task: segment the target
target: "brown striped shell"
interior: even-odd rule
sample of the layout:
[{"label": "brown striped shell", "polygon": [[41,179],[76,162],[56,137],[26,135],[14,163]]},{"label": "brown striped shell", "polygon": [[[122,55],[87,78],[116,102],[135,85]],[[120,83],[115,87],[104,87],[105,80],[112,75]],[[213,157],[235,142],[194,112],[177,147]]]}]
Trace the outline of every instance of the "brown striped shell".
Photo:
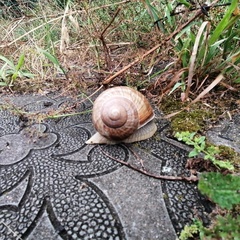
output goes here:
[{"label": "brown striped shell", "polygon": [[[139,92],[131,88],[122,86],[108,89],[99,95],[99,96],[95,101],[93,107],[93,112],[92,119],[97,133],[85,143],[90,144],[103,143],[112,144],[119,142],[133,142],[142,140],[151,137],[155,133],[156,129],[156,125],[153,123],[148,125],[147,136],[141,137],[141,133],[139,133],[139,130],[148,123],[153,120],[154,114],[151,106],[147,99]],[[151,128],[151,133],[149,137],[149,128]],[[133,138],[134,134],[138,134],[136,138]]]}]

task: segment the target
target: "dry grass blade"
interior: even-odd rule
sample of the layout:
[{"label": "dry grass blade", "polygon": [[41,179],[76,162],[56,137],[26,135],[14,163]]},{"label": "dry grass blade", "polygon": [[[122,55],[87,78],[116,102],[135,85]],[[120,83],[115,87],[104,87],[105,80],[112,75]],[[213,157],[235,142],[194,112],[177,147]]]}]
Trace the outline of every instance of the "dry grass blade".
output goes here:
[{"label": "dry grass blade", "polygon": [[210,22],[206,21],[204,22],[203,22],[200,28],[196,37],[196,39],[194,45],[192,54],[190,59],[189,70],[188,78],[187,82],[187,86],[185,94],[185,96],[184,100],[186,100],[187,99],[189,95],[190,89],[192,83],[192,79],[194,75],[195,62],[197,55],[197,53],[200,41],[203,34],[203,32],[205,28],[209,23]]},{"label": "dry grass blade", "polygon": [[176,112],[174,112],[165,116],[165,117],[163,118],[168,119],[176,115],[185,110],[188,110],[191,105],[197,102],[209,92],[225,77],[221,74],[219,74],[213,82],[203,91],[198,95],[196,99],[195,99],[186,107]]},{"label": "dry grass blade", "polygon": [[[18,28],[19,28],[21,24],[25,19],[25,17],[23,17],[18,20],[14,22],[11,22],[4,31],[5,35],[3,33],[3,36],[1,36],[1,42],[9,41],[8,40],[8,39],[13,33],[14,35],[14,31]],[[3,31],[3,29],[0,30]]]},{"label": "dry grass blade", "polygon": [[170,114],[164,116],[164,119],[168,119],[175,116],[176,115],[182,112],[183,111],[185,110],[183,109],[181,110],[180,110],[176,112],[174,112]]},{"label": "dry grass blade", "polygon": [[72,11],[70,8],[69,13],[69,19],[73,26],[76,30],[78,32],[80,32],[80,27],[76,17],[73,17]]},{"label": "dry grass blade", "polygon": [[10,46],[15,43],[19,41],[21,39],[33,32],[36,31],[36,30],[41,28],[52,22],[58,21],[59,20],[63,18],[63,16],[61,16],[56,18],[55,18],[48,21],[32,29],[19,37],[10,42],[6,44],[0,45],[0,48],[4,48]]},{"label": "dry grass blade", "polygon": [[111,20],[102,32],[99,37],[102,43],[104,49],[105,59],[106,64],[109,70],[110,68],[111,70],[111,64],[112,60],[111,62],[110,52],[105,40],[104,36],[107,31],[110,27],[116,18],[119,13],[121,9],[122,8],[118,8],[115,13]]},{"label": "dry grass blade", "polygon": [[[66,14],[65,15],[60,13],[59,14],[55,15],[51,15],[48,17],[54,18],[34,28],[27,32],[10,42],[0,45],[0,48],[4,48],[10,46],[15,43],[27,36],[31,33],[34,32],[39,29],[53,22],[61,20],[62,18],[70,15],[71,16],[76,14],[80,14],[86,11],[84,10],[78,10],[74,11],[70,11]],[[99,7],[96,7],[88,9],[88,12],[93,11],[95,11],[99,9],[106,8],[112,6],[120,5],[125,4],[131,2],[130,0],[126,0],[120,2],[103,5]],[[21,20],[21,21],[25,19],[25,17],[24,16]],[[60,17],[59,15],[60,14]]]},{"label": "dry grass blade", "polygon": [[225,77],[221,74],[219,74],[213,82],[203,91],[189,104],[187,108],[191,105],[197,102],[209,92]]},{"label": "dry grass blade", "polygon": [[62,21],[61,35],[60,44],[60,52],[63,53],[64,51],[68,46],[70,42],[70,40],[68,30],[66,23],[66,16],[68,13],[69,9],[68,4],[65,9]]},{"label": "dry grass blade", "polygon": [[[147,171],[143,169],[141,169],[129,163],[114,157],[109,154],[105,151],[104,152],[103,146],[102,148],[100,144],[99,146],[101,151],[104,155],[117,162],[133,170],[149,177],[161,180],[178,181],[196,182],[199,180],[197,176],[193,175],[188,176],[190,177],[182,176],[176,176],[160,175],[156,175]],[[137,156],[135,155],[134,155],[135,157]],[[132,152],[131,149],[130,151]]]}]

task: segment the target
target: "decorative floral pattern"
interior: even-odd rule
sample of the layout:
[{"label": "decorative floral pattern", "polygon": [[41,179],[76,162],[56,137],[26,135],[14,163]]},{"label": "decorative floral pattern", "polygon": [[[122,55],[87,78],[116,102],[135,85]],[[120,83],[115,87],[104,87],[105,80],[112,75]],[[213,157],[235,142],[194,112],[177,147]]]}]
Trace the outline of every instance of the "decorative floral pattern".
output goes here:
[{"label": "decorative floral pattern", "polygon": [[[70,239],[131,239],[131,232],[123,223],[116,208],[104,191],[97,186],[93,180],[97,178],[103,178],[122,168],[121,164],[112,159],[117,159],[128,162],[133,155],[125,145],[105,146],[89,146],[84,143],[91,135],[90,131],[92,126],[90,114],[79,115],[36,123],[30,122],[8,110],[0,110],[0,240],[23,239],[38,239],[39,227],[43,239]],[[170,218],[177,232],[198,213],[200,217],[206,218],[205,209],[194,184],[180,182],[158,181],[156,186],[163,191],[165,206],[162,199],[159,199],[167,210],[161,210],[162,218],[166,221]],[[178,147],[167,138],[139,142],[138,147],[139,151],[143,150],[146,159],[151,158],[157,159],[159,164],[155,171],[159,174],[181,175],[188,174],[184,167],[186,160],[186,151]],[[64,99],[53,100],[49,99],[34,101],[30,97],[24,102],[16,99],[15,104],[20,103],[24,110],[38,113],[60,108],[68,100]],[[175,233],[161,233],[157,239],[175,239]],[[158,132],[164,136],[164,130],[167,126],[166,122],[158,121]],[[77,111],[81,112],[89,109],[91,105],[81,104]],[[161,172],[156,171],[161,168]],[[147,231],[142,229],[137,231]],[[168,209],[169,216],[166,214]],[[151,199],[152,195],[147,199]]]},{"label": "decorative floral pattern", "polygon": [[[44,124],[34,124],[23,128],[19,127],[20,119],[6,111],[0,111],[0,117],[2,120],[1,127],[0,148],[0,196],[7,198],[8,192],[25,182],[25,186],[21,186],[22,195],[19,202],[15,204],[0,204],[0,239],[7,239],[26,238],[34,229],[35,223],[41,216],[46,211],[54,228],[56,233],[64,239],[125,239],[122,225],[114,208],[100,189],[87,179],[99,175],[103,175],[115,170],[121,166],[117,163],[112,161],[110,157],[103,156],[97,151],[97,147],[92,148],[85,159],[81,159],[84,154],[76,160],[71,160],[71,154],[78,153],[86,147],[85,142],[90,136],[89,131],[79,125],[83,118],[76,117],[71,119],[62,119],[60,122],[50,121]],[[104,151],[108,152],[109,156],[117,157],[122,160],[127,161],[128,155],[127,151],[124,147],[118,146],[110,148],[104,146]]]}]

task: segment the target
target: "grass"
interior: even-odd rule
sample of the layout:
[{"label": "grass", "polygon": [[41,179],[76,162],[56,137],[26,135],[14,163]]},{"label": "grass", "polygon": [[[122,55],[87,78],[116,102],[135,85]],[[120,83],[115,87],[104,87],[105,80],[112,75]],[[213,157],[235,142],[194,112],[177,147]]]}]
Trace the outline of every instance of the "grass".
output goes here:
[{"label": "grass", "polygon": [[[1,19],[1,32],[3,37],[0,44],[1,54],[7,58],[14,56],[16,60],[21,54],[25,53],[25,63],[28,71],[35,75],[38,83],[33,90],[36,91],[40,88],[50,88],[54,89],[65,88],[64,82],[57,79],[60,73],[59,68],[61,64],[62,69],[66,69],[70,83],[69,91],[74,90],[79,87],[84,87],[95,84],[85,82],[79,86],[79,80],[82,80],[84,73],[90,71],[99,73],[107,77],[111,71],[119,69],[140,54],[137,50],[141,46],[142,50],[151,44],[143,40],[151,37],[149,35],[151,31],[152,22],[143,4],[136,2],[120,1],[94,1],[90,3],[83,1],[78,4],[71,4],[64,9],[61,8],[53,2],[52,4],[44,1],[40,1],[35,10],[29,9],[26,14],[28,17],[15,19]],[[47,51],[54,58],[58,60],[59,66],[53,63],[46,54]],[[16,81],[17,86],[13,89],[19,92],[19,85]],[[98,82],[101,78],[95,79],[93,81]],[[107,26],[112,20],[112,24],[108,27]],[[46,86],[46,79],[49,81]]]},{"label": "grass", "polygon": [[[60,7],[56,2],[50,3],[43,1],[37,4],[35,9],[25,9],[26,17],[15,19],[2,19],[1,30],[4,36],[0,45],[2,55],[6,57],[14,56],[16,59],[24,53],[27,70],[36,76],[38,83],[35,90],[46,87],[54,89],[65,88],[64,83],[56,78],[63,73],[70,83],[68,91],[84,88],[93,87],[95,82],[100,82],[110,76],[112,72],[116,72],[145,53],[160,42],[162,46],[136,63],[116,79],[124,84],[152,89],[156,92],[163,88],[164,92],[173,90],[182,94],[181,99],[186,100],[201,92],[220,72],[224,72],[225,81],[219,83],[230,87],[234,81],[238,85],[239,61],[239,54],[237,46],[239,39],[238,21],[239,17],[238,13],[232,14],[236,9],[237,0],[233,1],[230,7],[226,6],[216,8],[225,13],[220,17],[209,10],[209,17],[202,16],[206,19],[195,17],[196,11],[191,10],[200,6],[194,6],[185,1],[180,1],[185,6],[184,10],[176,8],[178,1],[172,1],[166,4],[159,2],[146,0],[141,2],[123,1],[82,1],[78,3],[68,1],[65,8]],[[177,74],[183,69],[189,68],[177,77],[171,88],[166,90],[164,86],[168,87],[169,80],[160,85],[158,82],[151,84],[151,77],[146,82],[146,76],[153,67],[158,67],[160,61],[175,64],[153,76],[164,79],[165,74]],[[101,74],[90,82],[84,81],[84,73],[90,71]],[[186,28],[180,28],[192,18]],[[175,30],[177,34],[168,39]],[[49,81],[45,87],[46,76]],[[19,84],[14,90],[19,90]]]}]

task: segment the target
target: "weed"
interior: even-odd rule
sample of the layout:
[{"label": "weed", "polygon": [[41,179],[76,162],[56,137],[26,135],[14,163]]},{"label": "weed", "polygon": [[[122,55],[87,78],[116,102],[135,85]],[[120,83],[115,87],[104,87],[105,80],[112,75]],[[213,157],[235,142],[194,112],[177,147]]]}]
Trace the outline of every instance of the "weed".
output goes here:
[{"label": "weed", "polygon": [[[237,65],[240,59],[238,55],[239,51],[237,46],[239,41],[237,35],[234,34],[240,31],[236,28],[236,24],[240,17],[240,15],[234,16],[232,14],[237,7],[238,1],[234,0],[226,11],[224,16],[219,22],[216,27],[212,26],[210,21],[206,21],[202,23],[195,38],[190,32],[189,34],[191,35],[189,39],[192,39],[192,43],[190,43],[186,46],[188,50],[191,49],[191,45],[193,44],[192,51],[190,58],[189,58],[189,52],[186,53],[188,54],[182,58],[185,59],[189,59],[189,61],[184,60],[185,64],[189,67],[189,73],[187,83],[186,94],[185,98],[187,99],[189,95],[190,88],[192,85],[192,80],[195,79],[202,79],[202,81],[206,81],[208,78],[212,78],[219,73],[222,72],[223,76],[227,78],[231,75],[237,78],[239,72],[236,71]],[[237,57],[233,59],[233,56],[238,56]],[[228,44],[231,42],[231,45]]]},{"label": "weed", "polygon": [[[189,227],[187,224],[181,232],[179,239],[182,240],[186,240],[194,236],[200,235],[199,236],[200,239],[225,239],[229,240],[234,239],[238,239],[239,233],[240,216],[238,215],[234,218],[234,207],[239,206],[240,202],[240,194],[239,190],[240,182],[240,176],[228,174],[226,175],[216,172],[210,172],[206,173],[202,173],[198,184],[198,188],[200,192],[208,197],[215,203],[219,205],[219,207],[227,209],[228,211],[227,213],[225,212],[224,216],[217,215],[215,219],[212,219],[212,224],[205,228],[200,220],[195,220]],[[192,142],[190,139],[190,143]],[[199,141],[202,142],[202,140]]]},{"label": "weed", "polygon": [[228,174],[229,175],[221,175],[223,174],[212,172],[208,172],[210,173],[205,173],[201,174],[201,177],[198,186],[199,190],[204,194],[205,194],[221,207],[223,208],[230,209],[235,205],[240,203],[240,177]]},{"label": "weed", "polygon": [[14,82],[17,78],[33,78],[34,76],[33,74],[23,69],[22,68],[24,64],[25,55],[23,53],[19,58],[18,62],[15,66],[13,62],[14,61],[12,61],[5,57],[0,55],[0,60],[4,61],[3,62],[3,65],[1,69],[0,70],[0,80],[3,80],[0,82],[0,86],[5,86],[12,87]]},{"label": "weed", "polygon": [[181,232],[179,238],[181,240],[188,240],[189,238],[193,238],[194,236],[195,235],[199,233],[199,226],[195,223],[191,224],[189,227],[189,225],[185,225],[183,230]]},{"label": "weed", "polygon": [[[239,191],[240,181],[240,177],[230,174],[226,175],[216,172],[209,172],[207,173],[201,173],[199,182],[198,187],[201,193],[207,196],[214,202],[220,206],[221,208],[232,209],[235,205],[240,204],[240,195]],[[202,222],[198,220],[194,222],[189,226],[185,226],[180,235],[180,240],[185,240],[194,236],[195,235],[199,235],[201,239],[234,239],[239,233],[239,222],[240,220],[239,215],[236,219],[230,214],[223,217],[219,216],[216,219],[209,228],[203,226]],[[223,161],[217,160],[215,156],[220,153],[219,148],[211,145],[207,146],[205,139],[205,136],[196,136],[195,132],[191,133],[187,131],[186,132],[176,133],[175,137],[189,145],[194,147],[192,151],[189,152],[189,157],[194,157],[200,154],[204,154],[204,159],[212,161],[216,166],[230,170],[234,170],[233,165],[228,161]]]},{"label": "weed", "polygon": [[66,73],[64,69],[59,62],[56,56],[53,55],[47,51],[43,49],[39,49],[41,48],[37,49],[51,62],[52,62],[57,69],[60,73],[65,75],[66,77]]},{"label": "weed", "polygon": [[[209,17],[208,19],[202,22],[201,20],[190,22],[187,27],[183,28],[172,41],[174,45],[175,54],[178,58],[182,68],[187,68],[188,72],[183,72],[181,81],[175,83],[170,93],[179,88],[182,92],[181,100],[185,100],[189,98],[190,89],[195,89],[195,93],[204,87],[204,83],[210,83],[220,72],[227,79],[234,79],[235,83],[240,83],[239,72],[240,53],[239,50],[239,29],[238,24],[240,17],[237,0],[231,1],[231,3],[216,5],[206,7],[193,5],[188,1],[173,1],[170,3],[166,3],[165,11],[163,11],[163,4],[158,5],[146,0],[145,3],[148,10],[159,30],[165,34],[174,31],[192,16],[194,16],[194,12],[197,8],[201,9],[203,14]],[[214,13],[216,9],[220,9],[223,13],[223,14]],[[215,83],[218,84],[222,79]]]},{"label": "weed", "polygon": [[202,222],[198,220],[195,220],[190,226],[186,225],[184,229],[182,231],[179,238],[181,240],[186,240],[195,236],[195,237],[199,236],[200,237],[196,239],[204,240],[219,239],[230,240],[235,239],[239,239],[240,233],[240,227],[239,229],[240,221],[240,216],[239,214],[236,218],[231,214],[227,214],[224,216],[217,216],[209,227],[204,227]]},{"label": "weed", "polygon": [[190,151],[188,156],[191,157],[189,158],[195,157],[202,153],[203,155],[204,153],[204,159],[206,160],[210,160],[214,165],[218,167],[223,168],[230,170],[234,170],[234,166],[228,161],[216,160],[216,155],[220,153],[219,148],[212,145],[208,146],[206,144],[206,140],[205,136],[196,136],[196,132],[191,132],[187,131],[185,132],[176,132],[175,137],[180,141],[182,141],[186,143],[186,144],[194,147],[192,151]]}]

